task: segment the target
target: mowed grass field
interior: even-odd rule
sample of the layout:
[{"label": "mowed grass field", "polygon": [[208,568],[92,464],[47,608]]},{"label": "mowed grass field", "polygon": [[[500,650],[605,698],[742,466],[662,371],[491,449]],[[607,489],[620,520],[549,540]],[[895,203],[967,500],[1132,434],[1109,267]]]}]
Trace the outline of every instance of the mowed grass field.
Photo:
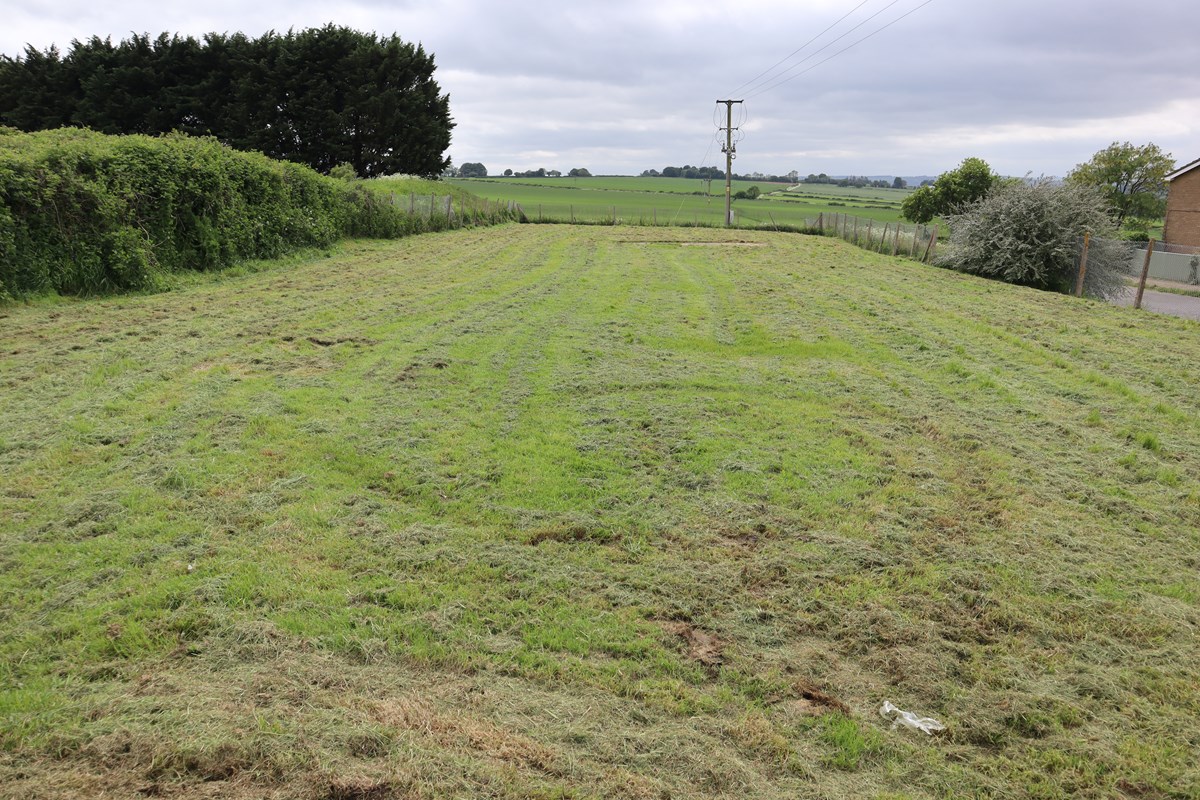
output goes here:
[{"label": "mowed grass field", "polygon": [[[1197,797],[1200,736],[1200,327],[1192,323],[989,282],[868,253],[831,238],[716,230],[515,225],[347,245],[255,274],[216,278],[164,294],[2,307],[0,327],[0,797],[608,798]],[[884,700],[945,723],[938,736],[889,727],[877,712]]]},{"label": "mowed grass field", "polygon": [[[708,187],[704,181],[678,178],[634,177],[558,178],[521,178],[451,179],[448,183],[490,200],[519,202],[530,219],[576,220],[582,222],[610,221],[614,216],[620,221],[665,224],[723,225],[724,215],[724,183],[715,179]],[[733,205],[737,224],[748,227],[803,226],[815,223],[820,214],[840,213],[893,223],[900,219],[899,206],[908,191],[887,189],[861,189],[823,185],[797,185],[789,192],[786,184],[749,181],[733,181],[733,193],[757,186],[764,195],[756,200],[734,200]]]}]

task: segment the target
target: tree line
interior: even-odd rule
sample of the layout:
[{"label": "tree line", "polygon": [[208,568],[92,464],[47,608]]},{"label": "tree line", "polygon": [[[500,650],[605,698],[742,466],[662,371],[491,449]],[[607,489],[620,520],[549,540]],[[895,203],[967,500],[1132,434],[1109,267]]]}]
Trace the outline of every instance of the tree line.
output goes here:
[{"label": "tree line", "polygon": [[[458,167],[448,166],[442,173],[444,177],[477,178],[485,178],[489,175],[487,167],[479,162],[465,162]],[[548,170],[544,168],[515,172],[510,167],[502,173],[504,177],[531,178],[562,177],[563,173],[555,169]],[[573,168],[567,173],[567,177],[575,178],[580,177],[593,177],[588,168]]]},{"label": "tree line", "polygon": [[824,173],[816,174],[809,173],[802,182],[806,184],[829,185],[835,185],[841,187],[870,188],[891,188],[902,189],[907,188],[907,183],[902,177],[894,177],[892,181],[881,179],[873,179],[863,176],[832,177]]},{"label": "tree line", "polygon": [[30,45],[19,58],[0,57],[0,124],[28,131],[74,126],[111,134],[161,134],[173,131],[211,136],[236,149],[258,151],[275,158],[302,163],[324,172],[348,162],[360,176],[402,173],[435,177],[450,163],[445,156],[454,124],[449,114],[449,99],[434,79],[434,56],[394,35],[380,36],[330,24],[325,27],[260,35],[209,33],[199,39],[174,35],[135,35],[118,43],[97,37],[72,43],[65,55],[52,46],[43,52]]}]

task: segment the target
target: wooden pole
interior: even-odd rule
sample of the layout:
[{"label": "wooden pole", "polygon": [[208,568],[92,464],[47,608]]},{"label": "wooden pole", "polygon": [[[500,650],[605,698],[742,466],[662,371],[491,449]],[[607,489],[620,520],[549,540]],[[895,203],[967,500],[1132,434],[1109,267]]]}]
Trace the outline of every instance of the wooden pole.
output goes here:
[{"label": "wooden pole", "polygon": [[858,245],[858,223],[859,221],[857,216],[855,216],[855,219],[853,231],[853,240],[854,244]]},{"label": "wooden pole", "polygon": [[922,259],[922,263],[928,263],[929,257],[937,238],[937,229],[935,228],[923,255]]},{"label": "wooden pole", "polygon": [[824,216],[823,212],[820,212],[819,215],[817,227],[824,233]]},{"label": "wooden pole", "polygon": [[882,252],[886,246],[889,234],[890,228],[890,223],[885,223],[885,230],[881,238],[881,244],[879,249],[878,247],[878,252]]},{"label": "wooden pole", "polygon": [[1082,296],[1086,272],[1090,240],[1090,232],[1085,232],[1083,247],[1075,291],[1075,296],[1080,297]]},{"label": "wooden pole", "polygon": [[913,236],[912,243],[910,247],[910,258],[915,258],[918,246],[919,238],[918,240],[920,227],[918,225],[914,224]]},{"label": "wooden pole", "polygon": [[900,232],[901,223],[897,223],[897,227],[894,232],[893,244],[892,247],[891,254],[893,257],[897,255],[898,249],[898,243]]},{"label": "wooden pole", "polygon": [[409,211],[410,215],[415,214],[415,194],[410,192],[410,206]]},{"label": "wooden pole", "polygon": [[873,220],[868,220],[867,239],[867,249],[873,249],[872,229],[873,231]]},{"label": "wooden pole", "polygon": [[1135,309],[1140,309],[1150,266],[1155,243],[1155,239],[1150,239],[1148,245],[1140,278],[1134,306]]}]

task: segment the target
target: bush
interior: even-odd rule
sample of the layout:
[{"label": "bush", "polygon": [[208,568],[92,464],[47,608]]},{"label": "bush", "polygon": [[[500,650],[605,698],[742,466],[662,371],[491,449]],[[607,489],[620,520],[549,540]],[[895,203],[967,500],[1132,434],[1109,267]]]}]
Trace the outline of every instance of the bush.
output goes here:
[{"label": "bush", "polygon": [[213,139],[172,134],[165,137],[108,136],[81,129],[64,129],[28,134],[0,127],[0,301],[51,291],[66,294],[87,294],[154,288],[168,272],[220,269],[243,260],[276,257],[303,247],[326,246],[347,235],[393,237],[433,227],[429,221],[418,222],[356,183],[324,177],[305,166],[232,150]]},{"label": "bush", "polygon": [[1130,246],[1117,240],[1116,224],[1107,214],[1104,197],[1093,187],[1039,182],[1002,185],[948,220],[951,231],[949,244],[938,263],[966,272],[1036,288],[1064,292],[1073,291],[1077,273],[1081,242],[1086,232],[1092,233],[1084,292],[1093,297],[1112,297],[1124,289],[1124,277],[1129,268]]}]

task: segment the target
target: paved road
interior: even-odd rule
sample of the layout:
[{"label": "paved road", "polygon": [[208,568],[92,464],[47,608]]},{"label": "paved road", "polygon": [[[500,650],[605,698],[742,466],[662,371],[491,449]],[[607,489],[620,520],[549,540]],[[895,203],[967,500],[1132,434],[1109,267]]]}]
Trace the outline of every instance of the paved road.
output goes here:
[{"label": "paved road", "polygon": [[[1200,320],[1200,298],[1164,292],[1154,291],[1146,288],[1143,298],[1142,308],[1153,312],[1196,320]],[[1136,288],[1131,288],[1114,301],[1117,305],[1126,306],[1132,306],[1136,295]]]}]

